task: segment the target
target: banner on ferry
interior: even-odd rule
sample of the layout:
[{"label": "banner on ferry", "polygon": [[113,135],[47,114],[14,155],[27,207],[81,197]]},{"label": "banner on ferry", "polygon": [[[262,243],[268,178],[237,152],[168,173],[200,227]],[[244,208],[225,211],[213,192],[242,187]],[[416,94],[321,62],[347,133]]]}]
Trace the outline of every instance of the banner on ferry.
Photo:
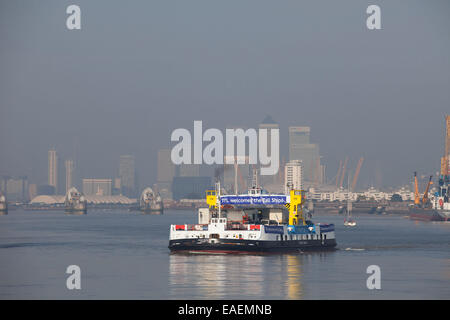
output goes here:
[{"label": "banner on ferry", "polygon": [[283,204],[287,203],[287,196],[283,195],[266,195],[256,196],[242,195],[236,196],[238,195],[231,195],[227,196],[220,196],[220,204],[241,205],[257,204],[260,205],[274,205],[279,204],[283,205]]}]

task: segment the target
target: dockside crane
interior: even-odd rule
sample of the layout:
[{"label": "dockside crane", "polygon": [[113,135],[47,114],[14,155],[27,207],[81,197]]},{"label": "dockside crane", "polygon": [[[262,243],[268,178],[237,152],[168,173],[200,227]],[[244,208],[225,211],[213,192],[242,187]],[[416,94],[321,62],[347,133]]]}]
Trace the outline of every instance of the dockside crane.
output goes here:
[{"label": "dockside crane", "polygon": [[361,168],[363,163],[364,159],[365,158],[361,157],[358,162],[357,167],[356,169],[354,178],[353,178],[351,190],[355,190],[355,189],[357,182],[360,171]]},{"label": "dockside crane", "polygon": [[414,204],[416,205],[420,205],[420,195],[418,189],[418,183],[417,176],[417,172],[414,172]]},{"label": "dockside crane", "polygon": [[433,184],[432,179],[432,175],[430,175],[430,177],[422,199],[422,204],[425,205],[430,201],[428,195],[431,184]]}]

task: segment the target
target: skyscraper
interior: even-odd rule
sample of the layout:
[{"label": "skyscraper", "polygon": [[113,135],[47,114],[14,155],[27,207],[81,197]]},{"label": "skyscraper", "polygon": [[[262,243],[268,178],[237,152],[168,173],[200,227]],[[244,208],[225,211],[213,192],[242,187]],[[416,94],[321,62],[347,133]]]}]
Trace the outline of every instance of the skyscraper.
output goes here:
[{"label": "skyscraper", "polygon": [[159,149],[157,157],[157,185],[158,191],[162,197],[166,199],[168,198],[172,198],[172,184],[173,180],[176,175],[176,168],[171,159],[171,149]]},{"label": "skyscraper", "polygon": [[[279,124],[274,121],[270,115],[267,115],[264,119],[259,125],[259,129],[267,129],[267,154],[270,155],[272,154],[272,145],[271,141],[272,135],[272,130],[274,129],[278,129],[279,131]],[[261,175],[260,178],[260,182],[262,186],[263,187],[270,184],[276,183],[277,179],[277,177],[278,171],[277,173],[271,176],[265,175]],[[280,163],[279,159],[278,158],[278,163]]]},{"label": "skyscraper", "polygon": [[74,186],[73,176],[74,168],[74,161],[70,159],[69,159],[65,161],[65,170],[66,182],[65,180],[66,186],[66,194],[70,188]]},{"label": "skyscraper", "polygon": [[316,144],[310,144],[310,127],[289,127],[289,160],[301,160],[303,168],[303,179],[310,182],[322,180],[319,176],[321,171],[320,166],[319,146]]},{"label": "skyscraper", "polygon": [[122,195],[123,194],[129,197],[134,197],[136,192],[136,184],[135,161],[135,157],[132,155],[121,155],[119,163],[119,177],[121,180]]},{"label": "skyscraper", "polygon": [[15,177],[3,176],[0,180],[0,191],[11,201],[25,201],[29,200],[28,193],[28,186],[29,188],[28,179],[26,176],[22,177]]},{"label": "skyscraper", "polygon": [[198,177],[200,174],[200,165],[196,164],[180,164],[178,167],[178,176],[183,177]]},{"label": "skyscraper", "polygon": [[157,162],[157,182],[160,183],[169,183],[171,184],[173,179],[175,175],[175,166],[171,160],[171,150],[169,149],[161,149],[158,151]]},{"label": "skyscraper", "polygon": [[289,194],[290,189],[301,189],[303,188],[302,179],[303,174],[302,173],[302,161],[300,160],[292,160],[285,165],[285,194]]},{"label": "skyscraper", "polygon": [[52,149],[48,151],[48,185],[53,186],[55,190],[55,194],[57,194],[58,190],[58,158],[57,153],[55,149]]}]

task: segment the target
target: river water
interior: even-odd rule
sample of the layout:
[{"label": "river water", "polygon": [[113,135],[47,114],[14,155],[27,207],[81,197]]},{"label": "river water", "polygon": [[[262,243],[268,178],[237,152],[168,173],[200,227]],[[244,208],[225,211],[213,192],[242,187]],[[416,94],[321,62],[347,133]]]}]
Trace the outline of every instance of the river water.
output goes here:
[{"label": "river water", "polygon": [[[115,211],[90,211],[84,216],[73,216],[58,212],[36,212],[15,210],[4,216],[0,216],[0,299],[450,299],[450,223],[414,222],[399,216],[355,216],[358,224],[355,228],[343,227],[343,216],[314,216],[314,222],[335,223],[338,250],[332,252],[258,255],[192,255],[170,254],[168,248],[169,224],[195,223],[197,219],[195,211],[165,211],[164,216]],[[68,290],[66,286],[66,267],[77,264],[81,269],[81,290]],[[369,265],[378,265],[381,271],[381,290],[369,290],[365,282],[369,276],[366,272]]]}]

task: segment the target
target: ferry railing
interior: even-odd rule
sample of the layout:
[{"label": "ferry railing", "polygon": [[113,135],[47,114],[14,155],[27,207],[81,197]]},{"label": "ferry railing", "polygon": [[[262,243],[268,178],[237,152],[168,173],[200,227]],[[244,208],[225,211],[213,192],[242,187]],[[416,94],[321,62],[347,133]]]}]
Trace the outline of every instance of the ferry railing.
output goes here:
[{"label": "ferry railing", "polygon": [[[261,225],[259,224],[252,224],[232,223],[228,223],[225,229],[225,230],[229,230],[256,231],[260,231],[261,229]],[[208,225],[206,224],[183,224],[181,225],[172,225],[172,229],[175,231],[208,231]]]},{"label": "ferry railing", "polygon": [[229,223],[226,228],[226,230],[235,230],[254,231],[259,231],[261,228],[262,227],[258,224],[251,224],[233,223]]},{"label": "ferry railing", "polygon": [[208,229],[208,225],[204,224],[186,224],[182,225],[173,225],[174,230],[177,231],[207,231]]}]

